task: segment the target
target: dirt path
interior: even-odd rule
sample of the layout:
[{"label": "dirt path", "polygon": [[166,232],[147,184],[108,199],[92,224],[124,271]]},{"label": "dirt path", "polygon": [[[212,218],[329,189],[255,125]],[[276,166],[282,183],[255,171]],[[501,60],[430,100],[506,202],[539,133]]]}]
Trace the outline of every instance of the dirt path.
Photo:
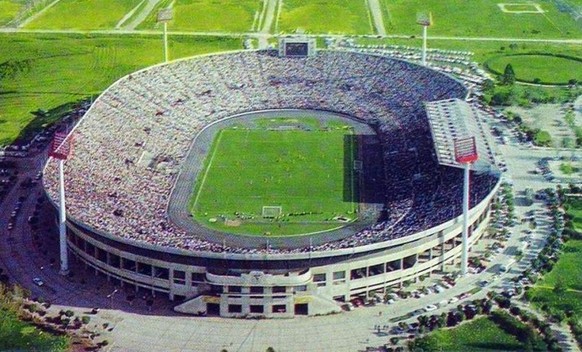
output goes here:
[{"label": "dirt path", "polygon": [[[147,0],[148,2],[145,8],[143,8],[141,12],[130,22],[122,26],[115,28],[120,28],[126,30],[133,30],[142,23],[161,0]],[[132,17],[133,13],[141,4],[141,2],[136,8],[126,15],[127,18]],[[127,19],[123,18],[118,25],[123,24]]]},{"label": "dirt path", "polygon": [[385,30],[383,17],[379,0],[369,0],[367,1],[369,8],[370,12],[372,16],[375,29],[377,34],[382,36],[386,36],[386,30]]},{"label": "dirt path", "polygon": [[[258,32],[265,34],[269,34],[275,18],[275,14],[277,9],[279,0],[266,0],[266,9],[264,17],[262,19],[262,26]],[[268,36],[260,36],[259,39],[259,49],[263,49],[268,47]]]}]

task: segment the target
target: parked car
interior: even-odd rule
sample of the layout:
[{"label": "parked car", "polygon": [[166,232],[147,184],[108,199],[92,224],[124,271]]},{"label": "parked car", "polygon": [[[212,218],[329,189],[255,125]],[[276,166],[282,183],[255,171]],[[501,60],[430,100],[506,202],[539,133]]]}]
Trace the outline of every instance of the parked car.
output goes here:
[{"label": "parked car", "polygon": [[438,307],[435,305],[428,305],[423,309],[427,312],[433,311],[437,309]]}]

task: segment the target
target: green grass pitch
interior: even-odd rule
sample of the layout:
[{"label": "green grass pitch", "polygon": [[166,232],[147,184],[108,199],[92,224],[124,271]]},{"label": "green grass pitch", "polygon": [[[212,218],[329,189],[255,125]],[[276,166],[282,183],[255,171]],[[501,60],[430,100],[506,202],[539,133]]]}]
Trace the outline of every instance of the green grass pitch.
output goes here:
[{"label": "green grass pitch", "polygon": [[[327,130],[278,130],[229,128],[219,132],[207,157],[205,169],[199,174],[190,206],[195,219],[203,225],[227,232],[254,235],[269,234],[275,236],[295,235],[327,230],[346,224],[332,218],[341,216],[354,220],[357,216],[355,212],[357,203],[353,202],[352,163],[355,147],[350,130],[339,128]],[[281,206],[283,215],[277,219],[262,218],[263,206]]]}]

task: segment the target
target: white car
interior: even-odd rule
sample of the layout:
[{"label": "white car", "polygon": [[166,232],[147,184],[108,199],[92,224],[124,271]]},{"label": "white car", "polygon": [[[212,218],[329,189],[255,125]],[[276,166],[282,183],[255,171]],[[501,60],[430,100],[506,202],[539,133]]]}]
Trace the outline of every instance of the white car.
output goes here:
[{"label": "white car", "polygon": [[439,285],[435,285],[434,288],[435,291],[439,293],[444,292],[445,290],[445,288]]},{"label": "white car", "polygon": [[455,303],[459,301],[460,300],[456,297],[452,297],[449,301],[449,304]]},{"label": "white car", "polygon": [[34,279],[33,277],[33,281],[38,287],[39,285],[39,287],[44,285],[44,283],[40,278],[36,277]]},{"label": "white car", "polygon": [[428,305],[423,309],[427,312],[433,311],[437,309],[438,307],[435,305]]}]

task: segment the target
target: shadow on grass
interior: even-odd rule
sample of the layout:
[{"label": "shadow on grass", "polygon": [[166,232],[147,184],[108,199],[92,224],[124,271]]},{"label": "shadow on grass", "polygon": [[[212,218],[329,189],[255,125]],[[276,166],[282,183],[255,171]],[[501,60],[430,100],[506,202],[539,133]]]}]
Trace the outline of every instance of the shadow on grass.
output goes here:
[{"label": "shadow on grass", "polygon": [[347,202],[366,203],[385,204],[386,200],[385,196],[384,171],[382,152],[382,147],[376,135],[356,135],[350,134],[344,136],[344,163],[343,168],[344,172],[343,193],[343,200]]},{"label": "shadow on grass", "polygon": [[63,104],[47,111],[42,110],[32,111],[31,113],[34,117],[21,131],[17,137],[12,143],[14,145],[25,145],[29,143],[36,134],[58,122],[79,107],[84,100],[81,99],[76,101]]}]

